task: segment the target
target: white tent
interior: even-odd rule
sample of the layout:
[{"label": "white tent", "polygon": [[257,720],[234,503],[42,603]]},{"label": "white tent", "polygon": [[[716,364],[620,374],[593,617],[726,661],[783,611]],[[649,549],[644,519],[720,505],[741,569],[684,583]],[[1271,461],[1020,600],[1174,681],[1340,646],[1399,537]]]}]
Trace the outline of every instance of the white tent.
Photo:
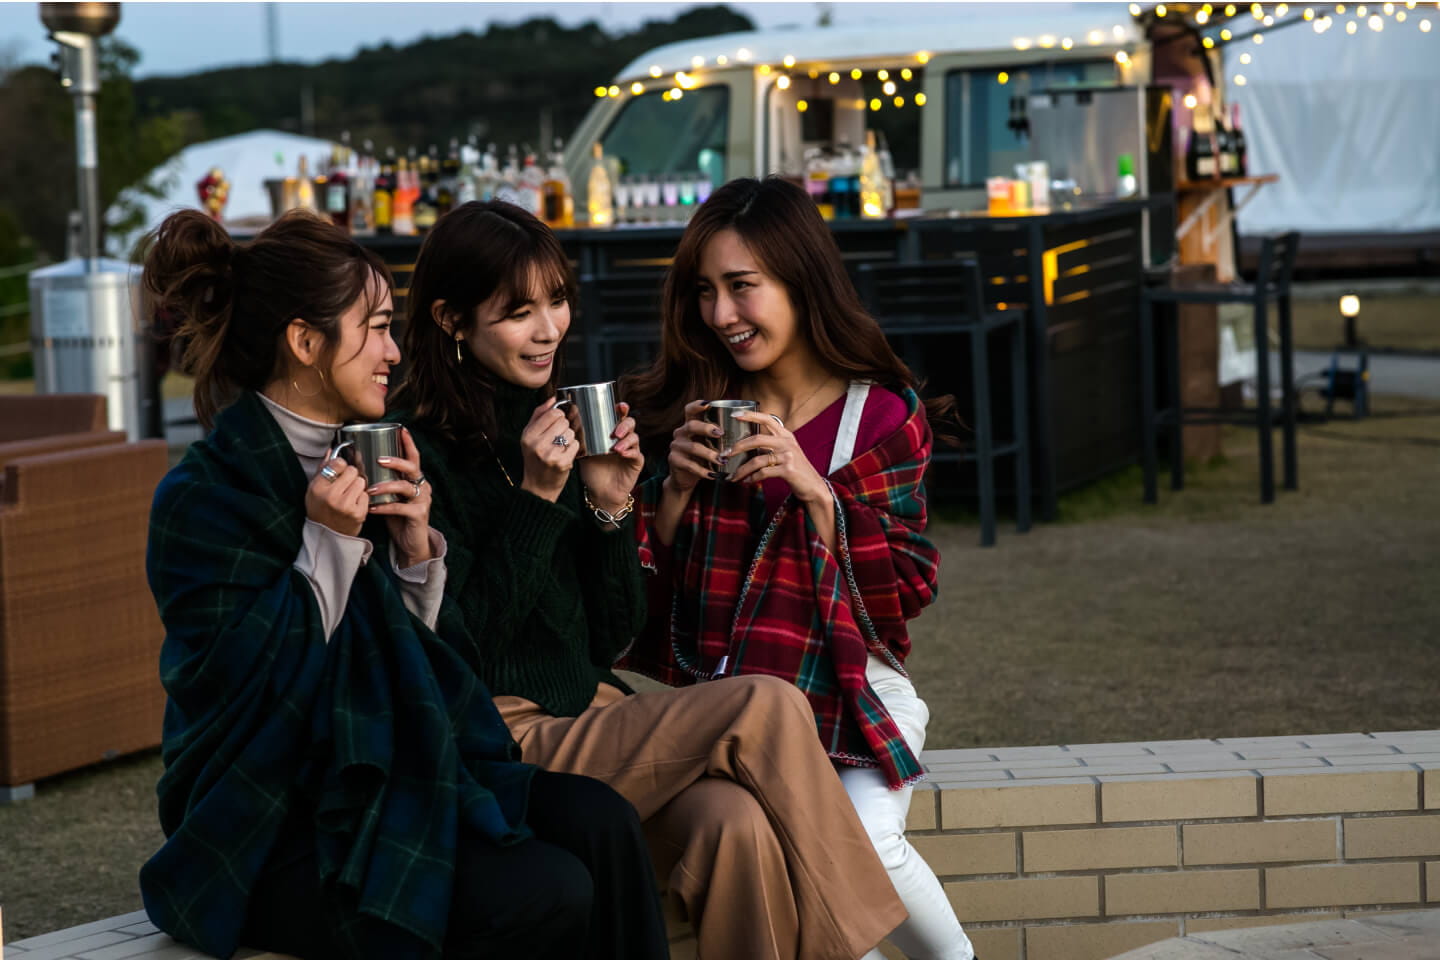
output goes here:
[{"label": "white tent", "polygon": [[1240,233],[1254,235],[1291,230],[1315,234],[1405,234],[1440,230],[1440,111],[1435,98],[1440,85],[1440,29],[1421,30],[1423,20],[1440,21],[1434,5],[1417,6],[1403,22],[1383,16],[1376,32],[1363,20],[1353,35],[1344,28],[1356,15],[1334,16],[1334,26],[1318,35],[1309,22],[1266,31],[1263,44],[1244,42],[1226,48],[1225,85],[1231,100],[1240,103],[1251,172],[1279,174],[1279,181],[1263,187],[1239,215]]},{"label": "white tent", "polygon": [[191,145],[149,175],[149,181],[162,188],[164,196],[159,199],[143,195],[131,188],[123,192],[110,212],[113,218],[121,206],[137,205],[145,212],[142,228],[123,235],[112,233],[106,237],[109,253],[124,257],[143,233],[157,226],[168,214],[180,208],[200,208],[196,185],[211,168],[220,167],[230,184],[228,200],[223,215],[228,222],[271,217],[271,206],[263,180],[297,172],[299,156],[308,156],[310,172],[320,171],[329,160],[334,144],[330,141],[271,130],[258,130]]}]

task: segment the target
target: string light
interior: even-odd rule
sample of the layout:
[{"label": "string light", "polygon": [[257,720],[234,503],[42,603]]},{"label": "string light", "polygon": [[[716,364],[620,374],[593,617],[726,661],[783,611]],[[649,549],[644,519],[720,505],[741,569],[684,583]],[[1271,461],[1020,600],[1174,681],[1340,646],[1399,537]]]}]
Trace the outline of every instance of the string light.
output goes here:
[{"label": "string light", "polygon": [[1264,26],[1268,27],[1273,26],[1274,22],[1274,17],[1267,14],[1261,21]]},{"label": "string light", "polygon": [[930,52],[922,51],[916,54],[918,64],[924,65],[928,63],[931,57]]},{"label": "string light", "polygon": [[607,96],[607,88],[603,86],[598,86],[594,89],[594,93],[597,98],[603,98]]},{"label": "string light", "polygon": [[1379,15],[1373,15],[1368,19],[1367,23],[1371,30],[1375,32],[1381,32],[1384,27],[1384,23],[1383,18]]},{"label": "string light", "polygon": [[1428,33],[1431,29],[1431,22],[1427,19],[1422,19],[1419,23],[1419,29],[1423,32]]},{"label": "string light", "polygon": [[725,55],[720,55],[716,57],[716,64],[719,66],[726,66],[729,61],[728,57]]},{"label": "string light", "polygon": [[889,71],[885,69],[880,69],[877,73],[877,78],[882,81],[888,81],[890,77]]},{"label": "string light", "polygon": [[851,78],[857,80],[861,79],[863,75],[863,71],[858,68],[854,68],[850,73]]},{"label": "string light", "polygon": [[692,68],[697,69],[703,66],[705,62],[705,58],[699,55],[691,57],[691,64]]},{"label": "string light", "polygon": [[1015,38],[1013,44],[1017,50],[1022,51],[1028,50],[1032,44],[1030,38],[1021,38]]},{"label": "string light", "polygon": [[1210,37],[1207,36],[1202,38],[1202,42],[1203,46],[1207,49],[1213,48],[1215,44],[1214,40]]},{"label": "string light", "polygon": [[1239,60],[1242,65],[1249,65],[1252,61],[1252,56],[1249,52],[1240,54]]},{"label": "string light", "polygon": [[1275,16],[1278,18],[1283,18],[1287,14],[1289,9],[1288,4],[1284,3],[1280,3],[1275,9]]},{"label": "string light", "polygon": [[869,108],[872,112],[881,110],[882,102],[877,98],[874,98],[869,101]]},{"label": "string light", "polygon": [[784,90],[788,89],[791,85],[791,78],[787,75],[782,75],[777,78],[776,84],[779,89]]},{"label": "string light", "polygon": [[1157,17],[1164,18],[1167,14],[1167,7],[1163,4],[1158,4],[1155,10]]},{"label": "string light", "polygon": [[1258,45],[1263,44],[1264,40],[1263,35],[1258,33],[1253,36],[1253,42]]},{"label": "string light", "polygon": [[663,71],[659,65],[652,65],[649,69],[649,75],[653,78],[661,78]]},{"label": "string light", "polygon": [[797,101],[796,107],[799,112],[803,113],[808,110],[808,101],[802,99]]},{"label": "string light", "polygon": [[1259,2],[1253,2],[1250,7],[1250,12],[1255,19],[1260,19],[1263,15],[1263,8]]},{"label": "string light", "polygon": [[738,60],[742,62],[748,62],[752,57],[751,51],[747,48],[742,47],[738,50],[736,55]]},{"label": "string light", "polygon": [[1118,40],[1124,39],[1125,33],[1123,26],[1119,25],[1115,25],[1112,30],[1113,36]]},{"label": "string light", "polygon": [[619,86],[613,85],[608,88],[607,93],[609,97],[618,97],[620,94]]},{"label": "string light", "polygon": [[1196,96],[1192,93],[1189,93],[1184,96],[1183,101],[1184,105],[1187,109],[1194,110],[1198,103]]},{"label": "string light", "polygon": [[1395,13],[1395,18],[1397,22],[1401,23],[1405,22],[1407,18],[1407,14],[1404,10],[1400,10]]},{"label": "string light", "polygon": [[1196,13],[1196,22],[1200,25],[1205,25],[1208,21],[1210,14],[1204,10],[1202,10]]},{"label": "string light", "polygon": [[1202,12],[1208,16],[1213,13],[1213,8],[1210,3],[1206,3],[1202,5]]},{"label": "string light", "polygon": [[768,64],[763,64],[758,68],[758,72],[763,76],[769,76],[772,72],[772,67]]},{"label": "string light", "polygon": [[895,108],[900,108],[904,106],[905,102],[905,98],[902,96],[896,96],[893,101]]},{"label": "string light", "polygon": [[1307,8],[1303,11],[1303,19],[1308,22],[1313,20],[1315,15],[1313,8]]},{"label": "string light", "polygon": [[1368,8],[1363,5],[1357,6],[1356,14],[1357,18],[1362,19],[1366,17]]},{"label": "string light", "polygon": [[1354,35],[1358,29],[1356,22],[1352,20],[1346,23],[1346,32],[1350,35]]},{"label": "string light", "polygon": [[786,55],[782,61],[785,67],[790,68],[794,68],[797,59],[792,55]]},{"label": "string light", "polygon": [[1335,5],[1334,12],[1338,15],[1343,15],[1346,9],[1344,3],[1340,3]]},{"label": "string light", "polygon": [[1128,8],[1131,15],[1134,16],[1139,16],[1141,12],[1141,7],[1136,3],[1131,3]]},{"label": "string light", "polygon": [[1117,51],[1114,58],[1116,62],[1122,66],[1128,64],[1129,60],[1128,54],[1124,50],[1120,51]]},{"label": "string light", "polygon": [[926,95],[922,92],[917,92],[914,96],[914,101],[917,106],[924,106],[927,100]]},{"label": "string light", "polygon": [[887,97],[896,94],[897,89],[896,84],[892,81],[886,81],[882,87],[882,91]]},{"label": "string light", "polygon": [[907,67],[901,70],[901,78],[905,81],[910,81],[913,77],[913,71]]},{"label": "string light", "polygon": [[997,75],[997,81],[999,85],[1004,85],[1008,83],[1010,78],[1008,72],[1002,71]]},{"label": "string light", "polygon": [[1220,36],[1221,40],[1227,42],[1232,39],[1232,34],[1230,30],[1226,29],[1221,29]]},{"label": "string light", "polygon": [[1087,35],[1087,42],[1091,45],[1097,45],[1101,43],[1103,39],[1103,33],[1098,30],[1092,30]]},{"label": "string light", "polygon": [[1069,50],[1073,48],[1074,44],[1073,38],[1066,37],[1061,39],[1061,46],[1063,50]]},{"label": "string light", "polygon": [[1056,38],[1052,35],[1043,35],[1038,39],[1038,43],[1041,48],[1048,49],[1053,48],[1056,43]]},{"label": "string light", "polygon": [[1382,8],[1385,15],[1389,16],[1394,14],[1395,10],[1395,6],[1393,2],[1386,2]]},{"label": "string light", "polygon": [[1241,74],[1236,74],[1233,79],[1236,86],[1245,86],[1247,82],[1246,77]]},{"label": "string light", "polygon": [[819,70],[813,68],[809,70],[808,75],[810,79],[818,79],[819,75]]},{"label": "string light", "polygon": [[833,85],[838,84],[840,77],[838,72],[831,72],[828,76],[829,83]]},{"label": "string light", "polygon": [[672,101],[677,101],[682,99],[684,95],[684,91],[680,89],[673,89],[671,92],[671,97]]},{"label": "string light", "polygon": [[639,95],[645,92],[645,88],[643,82],[636,81],[630,85],[630,92],[634,95]]},{"label": "string light", "polygon": [[685,89],[693,89],[699,82],[683,70],[674,75],[675,86]]},{"label": "string light", "polygon": [[1233,4],[1227,4],[1224,10],[1225,17],[1234,17],[1237,7]]}]

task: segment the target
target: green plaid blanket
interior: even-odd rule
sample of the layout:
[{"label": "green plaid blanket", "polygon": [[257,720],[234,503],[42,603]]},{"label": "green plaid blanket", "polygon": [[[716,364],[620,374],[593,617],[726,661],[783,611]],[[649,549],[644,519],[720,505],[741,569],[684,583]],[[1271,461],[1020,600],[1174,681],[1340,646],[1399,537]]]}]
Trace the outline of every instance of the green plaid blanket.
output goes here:
[{"label": "green plaid blanket", "polygon": [[[146,570],[166,632],[159,665],[168,700],[163,736],[164,773],[158,786],[160,820],[168,840],[139,873],[148,915],[164,932],[222,958],[235,952],[252,886],[291,810],[313,811],[322,884],[333,910],[315,922],[329,924],[354,958],[438,958],[450,911],[456,849],[468,843],[510,844],[530,835],[523,821],[532,767],[524,765],[484,686],[450,646],[407,611],[392,577],[383,523],[371,522],[363,532],[377,547],[353,583],[342,622],[327,643],[312,588],[293,565],[301,546],[306,479],[283,433],[255,395],[247,393],[221,414],[211,435],[195,445],[157,488],[151,518]],[[447,602],[437,627],[441,636],[464,630],[457,611]]]}]

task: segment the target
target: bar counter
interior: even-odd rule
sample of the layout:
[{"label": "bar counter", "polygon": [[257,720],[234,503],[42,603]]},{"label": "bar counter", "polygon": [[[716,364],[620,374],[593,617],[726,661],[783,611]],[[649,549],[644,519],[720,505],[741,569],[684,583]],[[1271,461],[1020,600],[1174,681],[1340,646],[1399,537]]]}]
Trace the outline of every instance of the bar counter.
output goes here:
[{"label": "bar counter", "polygon": [[[1173,236],[1174,198],[1168,195],[1140,200],[1078,202],[1053,212],[991,215],[984,212],[887,220],[843,220],[829,224],[850,270],[865,262],[918,262],[963,257],[977,259],[985,279],[988,307],[1027,311],[1032,458],[1037,505],[1042,519],[1054,520],[1058,494],[1133,462],[1138,452],[1139,420],[1137,320],[1149,232],[1163,240]],[[582,309],[567,344],[566,365],[573,379],[608,379],[652,355],[658,340],[657,307],[660,281],[684,229],[678,224],[556,231],[582,282]],[[963,344],[955,342],[900,349],[903,358],[927,380],[928,392],[969,397]],[[422,237],[360,237],[360,242],[380,253],[395,273],[397,311],[401,311]],[[1008,421],[1003,399],[1009,359],[1002,355],[992,358],[997,425]],[[1169,246],[1156,240],[1155,249],[1168,258]]]}]

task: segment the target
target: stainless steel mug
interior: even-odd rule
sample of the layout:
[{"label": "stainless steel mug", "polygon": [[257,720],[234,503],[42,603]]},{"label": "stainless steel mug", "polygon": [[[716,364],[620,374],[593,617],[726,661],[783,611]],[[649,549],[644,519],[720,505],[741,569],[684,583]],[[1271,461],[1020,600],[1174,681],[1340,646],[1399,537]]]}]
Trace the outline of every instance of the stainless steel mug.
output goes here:
[{"label": "stainless steel mug", "polygon": [[[332,457],[342,457],[351,464],[366,478],[366,487],[394,480],[407,479],[395,470],[380,465],[378,457],[402,457],[401,424],[381,422],[353,424],[340,427],[341,441],[332,453]],[[400,501],[401,497],[393,492],[370,496],[371,506]]]},{"label": "stainless steel mug", "polygon": [[[759,424],[734,418],[737,413],[757,412],[758,406],[755,401],[741,400],[719,400],[710,402],[704,410],[704,419],[719,426],[723,432],[720,438],[711,438],[711,445],[723,453],[745,438],[759,433]],[[730,457],[724,465],[717,466],[716,472],[726,479],[732,478],[748,459],[748,453]]]},{"label": "stainless steel mug", "polygon": [[614,395],[614,381],[559,387],[557,391],[557,406],[564,405],[564,411],[577,438],[580,448],[577,455],[581,457],[610,454],[616,441],[612,435],[619,423],[619,414]]}]

